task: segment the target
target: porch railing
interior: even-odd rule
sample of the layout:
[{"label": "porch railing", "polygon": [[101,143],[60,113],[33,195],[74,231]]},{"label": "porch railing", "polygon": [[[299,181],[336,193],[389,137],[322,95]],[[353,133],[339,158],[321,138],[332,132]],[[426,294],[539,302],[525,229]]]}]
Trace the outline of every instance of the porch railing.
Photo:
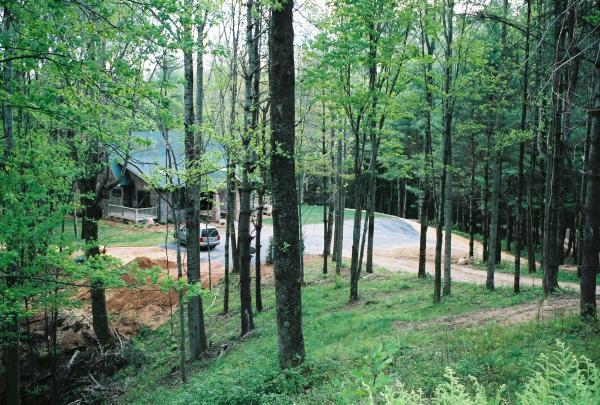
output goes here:
[{"label": "porch railing", "polygon": [[149,218],[153,219],[157,219],[157,207],[139,208],[126,207],[124,206],[109,204],[107,212],[107,216],[127,220],[138,222],[148,220]]}]

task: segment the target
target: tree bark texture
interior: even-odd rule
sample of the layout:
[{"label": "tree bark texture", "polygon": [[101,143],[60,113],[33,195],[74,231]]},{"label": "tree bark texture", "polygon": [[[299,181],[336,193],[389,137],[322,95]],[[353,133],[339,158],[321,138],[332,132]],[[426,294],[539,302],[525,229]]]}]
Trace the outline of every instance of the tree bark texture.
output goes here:
[{"label": "tree bark texture", "polygon": [[293,1],[289,0],[280,7],[271,9],[269,43],[270,67],[269,76],[271,108],[271,146],[273,153],[271,159],[272,192],[273,196],[274,260],[274,267],[279,354],[279,363],[282,368],[293,366],[303,361],[305,354],[302,327],[301,282],[299,248],[299,224],[297,210],[297,202],[295,164],[295,84],[293,12]]}]

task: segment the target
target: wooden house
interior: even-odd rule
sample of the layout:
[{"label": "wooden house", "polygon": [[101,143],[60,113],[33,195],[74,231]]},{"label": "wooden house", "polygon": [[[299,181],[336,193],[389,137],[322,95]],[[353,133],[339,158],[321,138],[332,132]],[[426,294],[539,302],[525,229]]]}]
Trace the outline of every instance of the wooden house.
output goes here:
[{"label": "wooden house", "polygon": [[[131,134],[144,146],[139,146],[127,154],[121,153],[113,155],[110,162],[109,183],[118,180],[118,185],[109,191],[109,195],[104,208],[104,216],[135,222],[153,220],[161,223],[172,222],[175,197],[184,198],[184,182],[180,175],[185,167],[184,152],[184,132],[171,131],[165,136],[160,132],[135,132]],[[204,157],[201,171],[205,169],[205,174],[200,174],[201,194],[201,215],[217,221],[226,215],[227,207],[226,178],[226,165],[222,148],[217,143],[209,142],[203,153]],[[234,214],[236,219],[239,212],[239,192],[235,191]],[[184,210],[177,210],[183,219]]]}]

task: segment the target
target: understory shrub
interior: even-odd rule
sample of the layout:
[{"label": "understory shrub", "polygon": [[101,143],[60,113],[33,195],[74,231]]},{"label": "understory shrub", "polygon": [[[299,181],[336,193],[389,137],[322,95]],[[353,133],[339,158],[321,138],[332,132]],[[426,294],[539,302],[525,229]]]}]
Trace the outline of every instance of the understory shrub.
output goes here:
[{"label": "understory shrub", "polygon": [[[584,356],[577,357],[564,343],[557,341],[555,349],[548,354],[541,354],[536,364],[536,369],[521,391],[516,394],[516,403],[524,405],[595,405],[600,404],[600,372],[597,366]],[[378,394],[372,394],[379,390],[371,385],[364,384],[370,404],[382,403],[388,405],[422,405],[428,404],[451,405],[475,405],[508,404],[503,387],[492,397],[488,396],[475,377],[469,376],[467,382],[462,382],[451,369],[447,368],[445,374],[446,381],[441,384],[436,388],[432,397],[426,398],[420,390],[408,390],[400,383],[388,385]]]}]

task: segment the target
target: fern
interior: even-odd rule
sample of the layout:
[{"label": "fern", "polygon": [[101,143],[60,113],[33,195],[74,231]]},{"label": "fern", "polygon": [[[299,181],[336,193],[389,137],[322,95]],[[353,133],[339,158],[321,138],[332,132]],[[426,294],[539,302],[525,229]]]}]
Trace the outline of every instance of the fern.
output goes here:
[{"label": "fern", "polygon": [[564,343],[557,341],[558,348],[548,355],[542,354],[538,361],[538,369],[526,384],[523,392],[517,395],[518,402],[526,405],[565,404],[595,405],[600,404],[600,373],[596,365],[584,356],[576,357]]},{"label": "fern", "polygon": [[[527,405],[600,405],[600,371],[596,365],[584,356],[578,357],[562,342],[556,341],[557,348],[547,355],[542,354],[536,363],[537,369],[534,374],[526,383],[522,391],[516,395],[518,404]],[[415,391],[407,390],[401,383],[386,386],[379,395],[382,401],[376,401],[372,393],[374,387],[366,386],[370,405],[382,402],[388,405],[423,405],[427,404],[446,405],[472,405],[505,404],[509,401],[503,397],[504,389],[500,389],[493,398],[488,398],[484,389],[478,382],[475,377],[469,376],[473,389],[469,391],[451,369],[447,368],[445,374],[445,381],[436,388],[433,397],[427,399],[420,390]]]}]

